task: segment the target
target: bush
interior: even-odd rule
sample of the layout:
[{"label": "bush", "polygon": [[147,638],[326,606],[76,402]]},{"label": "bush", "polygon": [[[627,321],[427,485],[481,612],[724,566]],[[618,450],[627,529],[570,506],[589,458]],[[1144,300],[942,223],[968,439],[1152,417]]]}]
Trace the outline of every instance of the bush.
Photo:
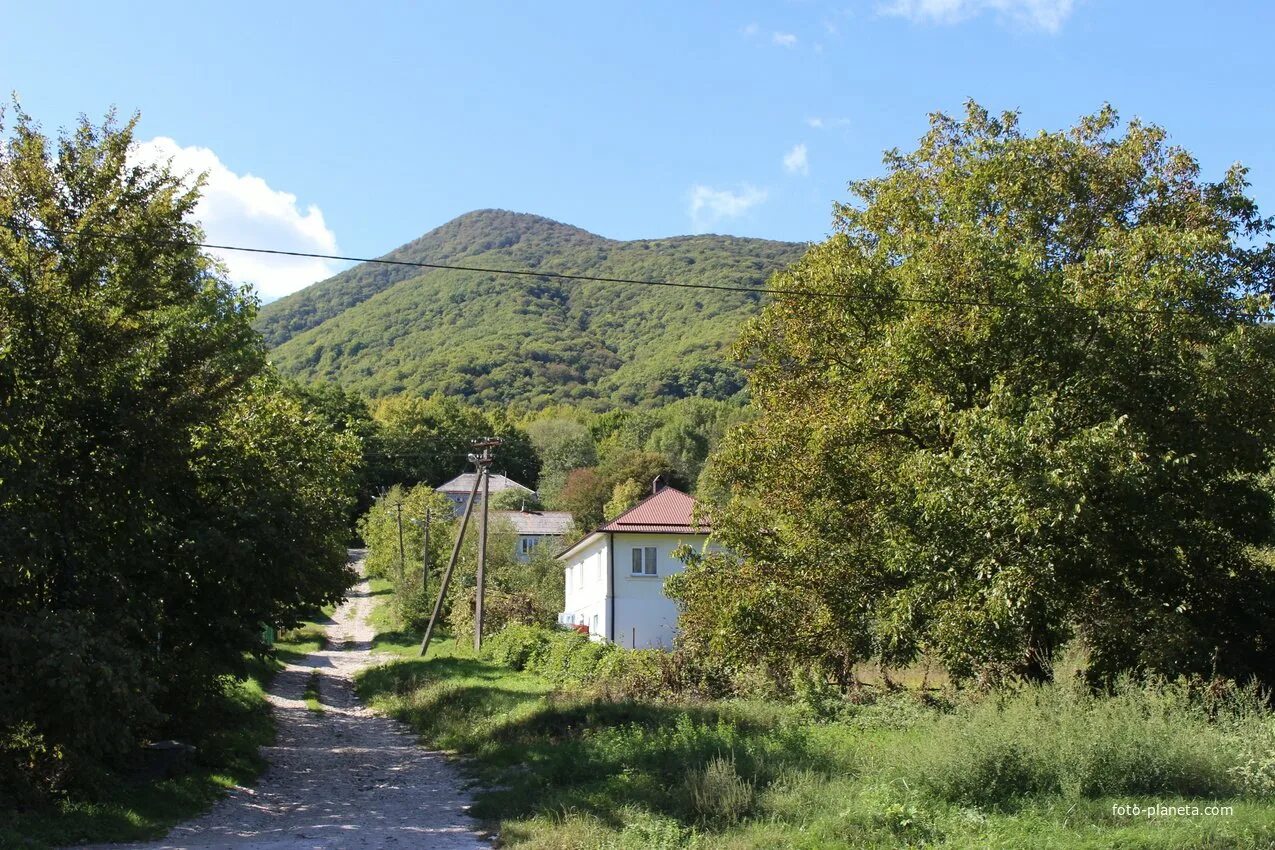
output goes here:
[{"label": "bush", "polygon": [[729,823],[735,823],[746,817],[753,807],[755,798],[754,784],[738,774],[733,756],[728,758],[717,757],[710,760],[704,768],[691,770],[687,773],[684,785],[686,796],[692,808],[702,820]]},{"label": "bush", "polygon": [[37,802],[58,791],[66,769],[61,748],[47,742],[31,723],[20,722],[15,725],[0,728],[0,809]]},{"label": "bush", "polygon": [[543,663],[544,656],[550,646],[552,633],[542,627],[518,624],[508,626],[484,642],[482,650],[482,657],[516,670],[524,670],[537,667]]},{"label": "bush", "polygon": [[1146,795],[1223,796],[1261,788],[1266,771],[1261,754],[1255,751],[1244,772],[1233,767],[1243,763],[1241,742],[1258,736],[1261,721],[1255,718],[1219,722],[1181,685],[1134,684],[1126,681],[1110,693],[1094,694],[1077,686],[1059,684],[1033,687],[963,706],[951,715],[940,717],[911,762],[909,773],[935,796],[952,803],[1003,806],[1032,795],[1061,795],[1067,798]]}]

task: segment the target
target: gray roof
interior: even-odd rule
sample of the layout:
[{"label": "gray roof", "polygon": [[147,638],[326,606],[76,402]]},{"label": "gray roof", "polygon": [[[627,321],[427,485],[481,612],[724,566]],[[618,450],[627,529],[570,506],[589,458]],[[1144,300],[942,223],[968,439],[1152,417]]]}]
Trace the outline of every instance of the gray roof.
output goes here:
[{"label": "gray roof", "polygon": [[548,511],[493,511],[491,516],[509,521],[519,535],[560,536],[564,534],[573,526],[573,516],[570,512]]},{"label": "gray roof", "polygon": [[[473,487],[477,473],[469,472],[457,476],[436,489],[440,492],[467,495]],[[489,478],[489,489],[492,494],[512,489],[524,491],[530,493],[535,492],[502,474],[490,473]]]}]

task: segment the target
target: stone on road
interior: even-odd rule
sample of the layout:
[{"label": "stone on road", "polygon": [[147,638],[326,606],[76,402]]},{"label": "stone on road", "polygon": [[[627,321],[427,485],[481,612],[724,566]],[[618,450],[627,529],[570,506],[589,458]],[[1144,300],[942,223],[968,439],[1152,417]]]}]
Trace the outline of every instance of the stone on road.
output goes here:
[{"label": "stone on road", "polygon": [[[328,850],[332,848],[423,848],[430,850],[472,850],[489,847],[466,812],[471,802],[458,769],[441,754],[418,747],[412,730],[397,721],[374,714],[359,703],[352,687],[354,674],[379,660],[370,652],[374,631],[364,622],[372,601],[367,580],[363,578],[336,612],[327,631],[329,647],[277,672],[267,694],[278,726],[275,745],[262,750],[269,764],[255,789],[236,789],[201,817],[177,827],[162,841],[131,845],[101,845],[101,850],[183,850],[187,848],[234,848],[238,850]],[[319,670],[321,714],[307,710],[303,697],[312,671]]]}]

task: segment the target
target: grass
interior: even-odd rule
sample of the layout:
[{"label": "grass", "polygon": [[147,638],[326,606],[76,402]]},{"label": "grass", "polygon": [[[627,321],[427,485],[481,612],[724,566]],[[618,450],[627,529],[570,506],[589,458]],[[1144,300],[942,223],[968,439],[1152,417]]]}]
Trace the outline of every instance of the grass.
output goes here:
[{"label": "grass", "polygon": [[187,734],[179,737],[198,746],[193,770],[176,777],[148,780],[122,773],[105,777],[94,797],[72,796],[40,809],[22,812],[0,811],[0,847],[33,850],[80,843],[137,841],[161,837],[178,823],[204,812],[231,787],[252,785],[265,765],[258,748],[274,742],[274,727],[264,690],[283,661],[298,659],[323,647],[322,626],[316,621],[280,636],[276,661],[253,661],[248,680],[225,683],[224,696],[201,717],[191,719]]},{"label": "grass", "polygon": [[306,706],[309,711],[320,714],[324,713],[324,708],[321,702],[320,685],[320,672],[316,669],[311,672],[308,678],[303,697]]},{"label": "grass", "polygon": [[[1214,718],[1182,702],[1177,691],[1127,686],[1115,696],[1095,698],[1060,685],[942,707],[900,691],[865,707],[848,706],[836,722],[815,723],[797,707],[769,702],[610,702],[552,688],[543,678],[484,661],[448,640],[436,642],[426,659],[405,659],[363,673],[359,692],[377,708],[410,723],[429,745],[459,753],[483,788],[472,813],[500,832],[504,846],[527,848],[822,848],[826,847],[1271,848],[1275,843],[1275,722],[1242,696]],[[1228,815],[1134,816],[1112,808],[1127,805],[1231,806]],[[411,635],[385,635],[385,644],[415,648]]]}]

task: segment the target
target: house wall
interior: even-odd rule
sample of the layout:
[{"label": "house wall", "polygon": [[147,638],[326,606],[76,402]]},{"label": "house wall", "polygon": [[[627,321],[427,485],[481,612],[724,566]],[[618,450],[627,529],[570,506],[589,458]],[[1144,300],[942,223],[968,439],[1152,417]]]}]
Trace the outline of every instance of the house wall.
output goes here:
[{"label": "house wall", "polygon": [[608,535],[600,534],[598,539],[579,549],[565,565],[564,572],[566,581],[564,607],[559,616],[559,622],[564,625],[589,625],[591,634],[600,640],[608,633],[607,572],[609,565]]},{"label": "house wall", "polygon": [[520,535],[516,546],[515,555],[520,562],[528,562],[535,547],[542,545],[555,545],[561,543],[561,535]]},{"label": "house wall", "polygon": [[[564,572],[566,582],[565,603],[558,621],[564,625],[588,624],[592,638],[602,640],[611,637],[615,643],[626,648],[671,648],[677,627],[678,610],[674,602],[663,594],[664,579],[683,570],[685,564],[673,556],[673,551],[685,543],[697,549],[703,548],[706,535],[641,534],[621,533],[600,534],[596,540],[582,547],[565,563]],[[657,575],[652,576],[632,574],[632,549],[656,548]],[[614,605],[615,629],[610,631],[611,608],[607,595],[607,572],[610,567],[610,541],[614,540]]]},{"label": "house wall", "polygon": [[[669,576],[683,571],[685,564],[674,557],[672,552],[685,543],[696,549],[703,548],[706,535],[615,533],[615,619],[614,642],[626,648],[671,648],[677,627],[678,611],[674,602],[662,593],[664,580]],[[636,575],[632,573],[632,549],[656,547],[657,576]]]}]

